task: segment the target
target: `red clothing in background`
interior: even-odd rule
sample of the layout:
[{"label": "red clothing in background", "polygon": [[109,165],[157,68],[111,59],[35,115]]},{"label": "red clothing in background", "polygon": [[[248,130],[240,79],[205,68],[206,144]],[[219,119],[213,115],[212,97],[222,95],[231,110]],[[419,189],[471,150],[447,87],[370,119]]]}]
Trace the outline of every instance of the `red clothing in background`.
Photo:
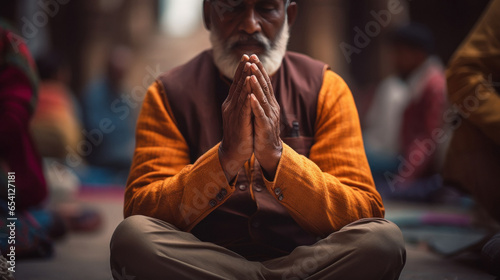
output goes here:
[{"label": "red clothing in background", "polygon": [[[41,160],[36,151],[29,132],[29,122],[32,116],[37,92],[37,82],[33,62],[25,44],[18,39],[4,24],[0,22],[0,169],[0,173],[15,172],[16,200],[16,211],[23,210],[40,204],[47,197],[47,189],[42,170]],[[0,196],[4,198],[8,195],[6,190]]]},{"label": "red clothing in background", "polygon": [[416,71],[408,81],[412,89],[412,99],[404,112],[401,133],[402,154],[410,167],[413,171],[409,178],[414,179],[430,176],[437,173],[438,148],[440,143],[435,143],[433,134],[439,131],[444,133],[443,126],[443,116],[446,106],[446,83],[444,73],[440,63],[430,58]]}]

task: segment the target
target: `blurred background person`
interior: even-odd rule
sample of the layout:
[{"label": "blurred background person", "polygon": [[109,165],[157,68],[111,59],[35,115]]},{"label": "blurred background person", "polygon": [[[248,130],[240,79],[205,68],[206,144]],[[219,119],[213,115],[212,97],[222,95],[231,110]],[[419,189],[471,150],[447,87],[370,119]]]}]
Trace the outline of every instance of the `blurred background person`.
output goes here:
[{"label": "blurred background person", "polygon": [[372,103],[365,117],[365,124],[363,134],[366,152],[375,181],[379,184],[385,180],[384,174],[387,172],[397,172],[397,168],[399,163],[397,158],[401,151],[401,130],[403,114],[411,96],[408,91],[408,86],[401,78],[395,75],[391,75],[382,81],[375,91]]},{"label": "blurred background person", "polygon": [[75,150],[82,139],[80,108],[68,86],[71,76],[71,71],[64,63],[63,59],[55,52],[49,52],[36,60],[40,79],[38,102],[30,127],[31,132],[36,147],[43,159],[44,173],[49,190],[47,207],[64,221],[64,230],[89,231],[96,230],[101,224],[101,218],[98,212],[88,207],[84,207],[75,201],[81,184],[80,180],[73,170],[67,165],[65,161],[68,150]]},{"label": "blurred background person", "polygon": [[40,154],[44,159],[45,173],[50,191],[50,196],[52,200],[65,200],[74,195],[80,183],[78,179],[69,168],[64,167],[64,160],[66,156],[68,148],[75,149],[81,137],[80,111],[72,94],[67,86],[71,78],[70,71],[67,66],[63,65],[63,60],[55,51],[41,56],[36,62],[40,78],[38,105],[30,125],[30,130],[37,148]]},{"label": "blurred background person", "polygon": [[444,129],[442,120],[446,105],[446,87],[443,66],[440,60],[434,53],[434,40],[429,28],[417,23],[412,23],[396,29],[389,36],[389,43],[392,55],[392,61],[395,73],[384,80],[377,91],[373,104],[367,116],[367,127],[365,131],[365,137],[367,153],[374,176],[381,193],[385,198],[397,198],[418,201],[426,201],[433,198],[435,191],[439,189],[442,183],[438,174],[439,168],[439,152],[441,148],[440,143],[435,143],[433,134],[436,129]]},{"label": "blurred background person", "polygon": [[45,157],[62,158],[67,154],[66,146],[75,147],[81,138],[80,127],[80,111],[69,88],[67,86],[71,78],[71,72],[64,63],[62,58],[55,52],[50,52],[35,60],[40,78],[38,104],[31,126],[31,132],[36,140],[37,149]]},{"label": "blurred background person", "polygon": [[34,62],[25,44],[19,37],[10,24],[0,19],[0,163],[0,237],[0,249],[3,255],[11,253],[11,246],[7,242],[7,238],[10,234],[7,217],[15,217],[16,244],[15,253],[17,258],[30,257],[46,257],[52,254],[53,250],[51,236],[59,235],[59,224],[55,217],[43,208],[43,203],[47,196],[48,191],[43,173],[41,159],[32,140],[29,129],[29,123],[36,108],[38,89],[38,79]]},{"label": "blurred background person", "polygon": [[[494,0],[484,15],[455,54],[449,65],[447,76],[449,92],[448,96],[453,108],[456,118],[453,126],[455,130],[448,150],[444,167],[444,177],[447,183],[461,190],[471,194],[478,204],[486,210],[488,214],[496,220],[496,224],[491,225],[497,228],[500,221],[500,98],[499,90],[500,80],[500,0]],[[482,253],[484,264],[493,275],[500,276],[500,231],[483,248]]]},{"label": "blurred background person", "polygon": [[131,50],[124,46],[117,46],[112,48],[107,59],[106,72],[94,78],[84,92],[82,99],[85,130],[85,134],[92,146],[87,159],[90,166],[90,173],[86,173],[84,180],[87,183],[95,183],[124,185],[128,175],[135,145],[135,126],[139,105],[132,103],[131,91],[126,86],[125,80],[133,62],[133,56]]}]

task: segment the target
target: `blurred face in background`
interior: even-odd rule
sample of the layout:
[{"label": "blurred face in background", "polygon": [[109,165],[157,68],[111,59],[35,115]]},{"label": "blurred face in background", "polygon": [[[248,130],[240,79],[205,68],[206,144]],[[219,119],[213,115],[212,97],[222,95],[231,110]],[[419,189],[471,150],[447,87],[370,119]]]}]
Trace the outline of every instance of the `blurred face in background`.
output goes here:
[{"label": "blurred face in background", "polygon": [[409,77],[412,73],[415,70],[427,59],[428,55],[426,52],[418,48],[408,45],[400,43],[394,43],[392,46],[392,57],[395,69],[399,76],[405,79]]},{"label": "blurred face in background", "polygon": [[205,2],[204,10],[205,22],[210,32],[210,39],[212,44],[215,64],[226,77],[232,78],[239,62],[243,55],[257,54],[270,75],[276,72],[279,68],[286,51],[289,38],[289,28],[296,16],[297,7],[295,3],[288,5],[286,0],[210,0]]}]

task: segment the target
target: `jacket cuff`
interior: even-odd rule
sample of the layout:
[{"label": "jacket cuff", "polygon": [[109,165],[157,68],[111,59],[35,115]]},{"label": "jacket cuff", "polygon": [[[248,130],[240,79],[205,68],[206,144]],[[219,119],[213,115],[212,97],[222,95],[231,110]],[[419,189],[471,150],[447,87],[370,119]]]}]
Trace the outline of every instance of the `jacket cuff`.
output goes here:
[{"label": "jacket cuff", "polygon": [[[224,203],[234,192],[237,178],[230,185],[228,182],[220,163],[218,149],[220,144],[217,145],[204,154],[195,164],[199,170],[196,180],[209,182],[206,184],[200,185],[198,189],[194,191],[193,202],[186,205],[184,207],[200,214],[194,221],[187,220],[188,228],[185,230],[189,231],[193,228],[203,219],[214,210]],[[196,213],[183,213],[184,218],[189,218]],[[181,204],[181,210],[187,211],[182,206]],[[206,201],[206,203],[200,203],[200,201]]]},{"label": "jacket cuff", "polygon": [[281,158],[278,165],[275,176],[273,181],[270,181],[265,178],[265,176],[262,176],[264,183],[269,192],[274,195],[277,200],[281,202],[285,199],[283,192],[283,188],[281,182],[286,182],[292,179],[292,174],[286,170],[294,160],[293,161],[295,151],[293,149],[283,142],[282,143],[283,148]]}]

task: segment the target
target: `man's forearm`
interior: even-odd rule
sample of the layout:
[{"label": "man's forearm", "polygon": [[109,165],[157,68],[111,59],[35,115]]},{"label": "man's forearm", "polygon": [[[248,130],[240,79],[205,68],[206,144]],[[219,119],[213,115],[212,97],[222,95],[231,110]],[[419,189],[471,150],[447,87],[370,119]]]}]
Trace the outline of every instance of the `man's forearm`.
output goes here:
[{"label": "man's forearm", "polygon": [[[218,150],[219,144],[199,158],[194,164],[185,166],[176,171],[171,168],[162,168],[155,165],[155,158],[157,162],[159,157],[152,154],[146,155],[136,155],[136,158],[149,157],[150,161],[143,163],[134,162],[125,197],[125,216],[138,215],[144,215],[154,217],[168,222],[183,230],[189,230],[226,200],[234,190],[234,186],[229,185],[219,163]],[[155,170],[150,172],[144,172],[145,169]]]},{"label": "man's forearm", "polygon": [[274,181],[279,163],[281,159],[283,147],[281,145],[281,149],[278,150],[274,153],[269,154],[269,158],[260,162],[259,162],[262,168],[263,173],[266,179],[270,181]]},{"label": "man's forearm", "polygon": [[240,169],[242,168],[245,162],[245,160],[237,160],[232,158],[222,149],[222,145],[219,145],[218,153],[219,157],[219,161],[222,169],[228,182],[233,182]]},{"label": "man's forearm", "polygon": [[[284,144],[283,155],[279,164],[275,180],[265,182],[267,188],[290,212],[297,222],[304,228],[319,235],[327,234],[339,229],[349,223],[362,218],[383,217],[384,213],[380,198],[370,180],[368,167],[364,170],[355,170],[356,174],[347,174],[336,176],[322,171],[315,162],[298,154],[291,148]],[[351,179],[356,177],[358,181]]]}]

